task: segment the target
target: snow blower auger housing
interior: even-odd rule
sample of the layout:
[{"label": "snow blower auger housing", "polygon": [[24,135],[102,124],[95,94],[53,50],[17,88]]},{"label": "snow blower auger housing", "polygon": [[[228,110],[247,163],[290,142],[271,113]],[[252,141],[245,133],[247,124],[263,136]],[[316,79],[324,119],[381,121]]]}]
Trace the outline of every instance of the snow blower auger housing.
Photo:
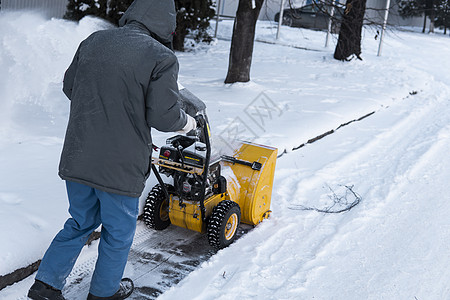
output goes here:
[{"label": "snow blower auger housing", "polygon": [[[176,135],[168,139],[165,145],[161,147],[156,157],[152,157],[152,170],[159,182],[150,192],[145,203],[143,218],[146,225],[153,229],[160,230],[167,228],[170,224],[207,234],[210,245],[218,249],[226,247],[235,240],[238,226],[241,222],[251,225],[257,225],[263,220],[269,217],[272,189],[277,153],[277,149],[251,143],[244,143],[230,156],[223,156],[211,159],[210,131],[204,103],[184,88],[180,90],[182,108],[197,120],[197,129],[185,135]],[[160,173],[173,178],[173,184],[163,183]]]}]

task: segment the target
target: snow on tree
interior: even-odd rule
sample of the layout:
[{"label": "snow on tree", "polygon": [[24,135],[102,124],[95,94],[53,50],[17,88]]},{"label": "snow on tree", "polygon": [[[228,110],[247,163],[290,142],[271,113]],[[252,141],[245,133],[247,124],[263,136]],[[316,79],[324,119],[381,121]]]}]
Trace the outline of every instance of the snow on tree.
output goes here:
[{"label": "snow on tree", "polygon": [[[177,26],[174,37],[174,50],[184,51],[185,38],[188,34],[192,34],[196,42],[209,42],[213,39],[207,32],[210,19],[215,15],[212,0],[175,0],[175,4],[177,12]],[[117,25],[120,18],[134,0],[69,0],[67,11],[65,18],[78,21],[83,17],[87,15],[94,15],[105,19]]]},{"label": "snow on tree", "polygon": [[87,15],[92,15],[103,18],[106,18],[107,6],[107,0],[69,0],[67,7],[67,11],[64,18],[71,20],[75,20],[77,21]]},{"label": "snow on tree", "polygon": [[426,25],[426,21],[428,17],[430,20],[430,27],[429,32],[434,32],[434,26],[444,27],[445,32],[446,34],[446,28],[450,26],[450,10],[448,0],[401,0],[399,3],[399,12],[402,17],[424,16],[423,28],[422,32],[425,33]]},{"label": "snow on tree", "polygon": [[185,37],[190,33],[193,34],[194,40],[197,42],[206,42],[208,43],[212,41],[212,37],[207,33],[207,29],[209,26],[210,19],[214,17],[216,11],[212,8],[213,4],[211,0],[175,0],[175,4],[177,12],[177,26],[174,38],[174,50],[184,51]]},{"label": "snow on tree", "polygon": [[437,6],[437,11],[435,21],[435,26],[444,28],[444,34],[448,33],[447,32],[447,28],[449,28],[450,26],[450,4],[448,0],[440,0]]}]

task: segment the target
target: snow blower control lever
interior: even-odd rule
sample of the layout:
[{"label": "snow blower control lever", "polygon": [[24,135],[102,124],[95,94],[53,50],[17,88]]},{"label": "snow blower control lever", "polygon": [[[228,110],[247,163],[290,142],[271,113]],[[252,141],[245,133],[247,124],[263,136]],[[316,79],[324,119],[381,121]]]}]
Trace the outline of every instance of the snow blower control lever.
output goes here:
[{"label": "snow blower control lever", "polygon": [[220,157],[225,161],[230,162],[234,164],[239,164],[251,167],[254,170],[260,171],[262,167],[262,164],[258,162],[254,161],[255,162],[250,162],[242,160],[240,160],[230,156],[229,156],[224,155]]}]

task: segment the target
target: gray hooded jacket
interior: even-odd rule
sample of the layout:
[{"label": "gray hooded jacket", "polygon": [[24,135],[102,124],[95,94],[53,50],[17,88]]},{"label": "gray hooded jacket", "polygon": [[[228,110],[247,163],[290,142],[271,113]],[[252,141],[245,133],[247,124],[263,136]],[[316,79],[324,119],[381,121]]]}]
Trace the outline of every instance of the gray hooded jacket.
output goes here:
[{"label": "gray hooded jacket", "polygon": [[95,32],[80,44],[75,56],[64,77],[63,91],[71,101],[70,115],[58,173],[62,179],[81,183],[104,191],[132,197],[140,197],[146,180],[150,173],[152,145],[150,126],[164,132],[179,131],[185,126],[187,119],[178,102],[179,94],[177,85],[178,63],[175,54],[165,46],[171,43],[172,35],[176,24],[174,0],[135,0],[120,20],[120,28]]}]

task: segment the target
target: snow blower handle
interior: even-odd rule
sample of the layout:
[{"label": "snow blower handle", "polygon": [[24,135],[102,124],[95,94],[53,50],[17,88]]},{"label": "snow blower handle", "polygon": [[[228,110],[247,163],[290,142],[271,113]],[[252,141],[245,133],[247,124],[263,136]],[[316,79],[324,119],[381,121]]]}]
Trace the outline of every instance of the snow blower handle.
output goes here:
[{"label": "snow blower handle", "polygon": [[211,151],[210,136],[208,122],[202,114],[195,115],[195,119],[197,122],[197,132],[201,141],[205,143],[206,147],[206,154],[204,162],[204,170],[202,176],[202,180],[201,191],[199,196],[200,202],[200,207],[201,217],[202,221],[206,222],[206,209],[204,204],[205,198],[206,184],[208,180],[208,175],[210,160]]},{"label": "snow blower handle", "polygon": [[202,117],[204,116],[200,114],[198,115],[197,115],[193,118],[196,120],[197,124],[197,128],[203,128],[205,126],[205,122],[206,122],[204,117]]},{"label": "snow blower handle", "polygon": [[260,171],[262,167],[262,164],[258,162],[254,161],[255,162],[250,162],[242,160],[240,160],[230,156],[229,156],[224,155],[220,157],[225,161],[235,164],[239,164],[251,167],[254,170]]}]

